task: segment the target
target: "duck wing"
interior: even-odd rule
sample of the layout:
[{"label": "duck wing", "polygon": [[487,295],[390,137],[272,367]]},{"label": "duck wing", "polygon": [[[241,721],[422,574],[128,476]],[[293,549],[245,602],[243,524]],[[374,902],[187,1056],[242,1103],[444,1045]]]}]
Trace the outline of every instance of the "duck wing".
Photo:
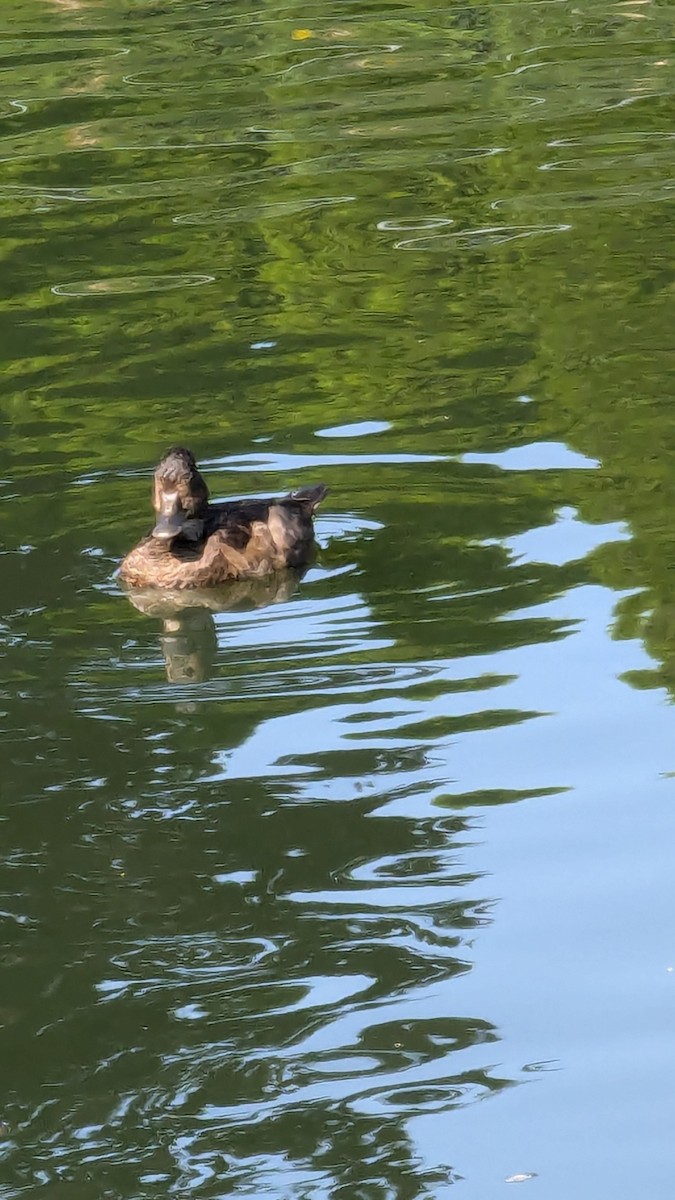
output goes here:
[{"label": "duck wing", "polygon": [[211,507],[207,542],[212,531],[219,543],[242,555],[252,573],[301,565],[309,561],[314,544],[313,513],[328,491],[324,484],[300,489],[278,499],[250,499],[226,502]]},{"label": "duck wing", "polygon": [[309,521],[319,504],[328,493],[327,485],[321,484],[297,489],[282,498],[258,499],[246,499],[220,502],[210,505],[207,533],[218,530],[226,534],[228,542],[240,548],[246,544],[250,537],[253,524],[258,522],[269,523],[271,511],[280,508],[289,516],[294,516],[304,524]]},{"label": "duck wing", "polygon": [[271,500],[246,499],[238,501],[228,501],[210,505],[206,536],[217,532],[224,541],[235,549],[242,550],[247,546],[252,535],[254,525],[265,524],[269,521],[270,508],[275,502]]}]

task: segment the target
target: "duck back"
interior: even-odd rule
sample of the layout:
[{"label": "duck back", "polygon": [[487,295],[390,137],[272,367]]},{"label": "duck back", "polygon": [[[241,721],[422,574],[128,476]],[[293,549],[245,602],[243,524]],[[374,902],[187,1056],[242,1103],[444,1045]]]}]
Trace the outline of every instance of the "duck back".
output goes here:
[{"label": "duck back", "polygon": [[315,547],[313,513],[328,491],[324,484],[300,489],[278,499],[249,499],[210,504],[205,517],[203,537],[196,543],[180,537],[167,544],[149,534],[124,559],[120,568],[120,579],[131,587],[190,588],[214,586],[230,579],[254,578],[288,567],[298,567],[310,562]]}]

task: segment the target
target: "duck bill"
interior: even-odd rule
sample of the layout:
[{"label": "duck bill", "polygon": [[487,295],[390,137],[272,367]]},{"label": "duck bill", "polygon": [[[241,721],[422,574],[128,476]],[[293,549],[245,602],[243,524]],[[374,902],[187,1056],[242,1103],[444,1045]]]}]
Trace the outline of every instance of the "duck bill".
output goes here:
[{"label": "duck bill", "polygon": [[171,541],[182,533],[183,529],[183,522],[181,517],[176,515],[166,516],[161,514],[155,526],[152,531],[152,536],[159,541]]},{"label": "duck bill", "polygon": [[162,498],[157,515],[156,524],[152,531],[152,536],[159,541],[170,541],[184,533],[184,527],[187,517],[180,505],[174,498]]}]

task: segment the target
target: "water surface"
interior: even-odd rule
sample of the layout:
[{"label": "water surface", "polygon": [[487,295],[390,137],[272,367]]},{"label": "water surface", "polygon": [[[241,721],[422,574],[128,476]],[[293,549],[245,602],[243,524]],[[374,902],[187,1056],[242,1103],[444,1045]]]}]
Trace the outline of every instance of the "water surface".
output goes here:
[{"label": "water surface", "polygon": [[[675,620],[671,523],[674,504],[672,181],[672,8],[655,3],[511,3],[277,8],[216,0],[4,0],[0,22],[0,239],[3,736],[3,923],[1,1195],[129,1198],[252,1196],[354,1200],[500,1196],[509,1182],[546,1198],[671,1196],[672,951]],[[323,479],[331,489],[316,524],[321,554],[302,579],[286,577],[179,615],[128,602],[113,578],[118,559],[149,526],[149,474],[160,452],[176,441],[193,446],[216,497],[269,494]]]}]

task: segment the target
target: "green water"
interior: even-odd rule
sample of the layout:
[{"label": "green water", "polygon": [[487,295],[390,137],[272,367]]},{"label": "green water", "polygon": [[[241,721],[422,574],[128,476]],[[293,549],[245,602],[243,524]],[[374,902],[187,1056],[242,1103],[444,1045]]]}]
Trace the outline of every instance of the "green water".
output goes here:
[{"label": "green water", "polygon": [[[270,1196],[286,1200],[487,1200],[517,1186],[547,1200],[672,1196],[672,946],[675,737],[675,507],[673,6],[665,3],[531,3],[254,8],[238,0],[3,0],[0,16],[0,483],[2,706],[0,901],[4,947],[0,1012],[0,1197],[137,1200]],[[162,450],[179,441],[193,447],[215,496],[266,495],[322,480],[331,488],[317,521],[320,556],[301,581],[283,579],[179,616],[136,609],[115,584],[116,563],[150,525],[149,475]]]}]

